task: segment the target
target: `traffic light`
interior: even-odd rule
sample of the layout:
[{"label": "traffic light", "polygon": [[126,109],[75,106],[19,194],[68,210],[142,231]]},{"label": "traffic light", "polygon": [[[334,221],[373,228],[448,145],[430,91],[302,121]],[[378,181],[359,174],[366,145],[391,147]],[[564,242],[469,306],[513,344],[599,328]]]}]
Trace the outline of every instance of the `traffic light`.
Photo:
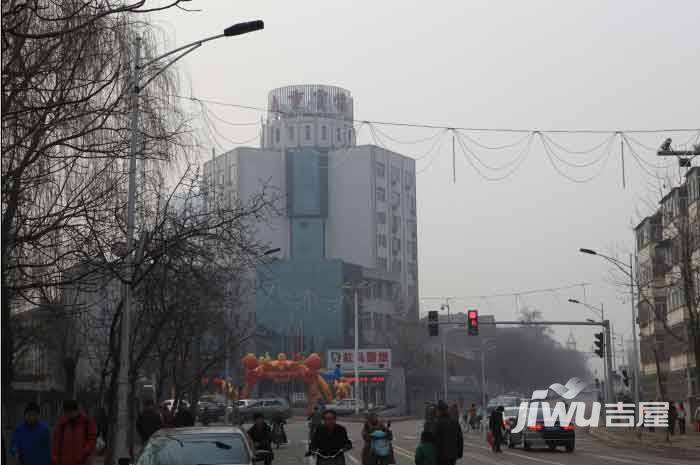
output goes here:
[{"label": "traffic light", "polygon": [[626,369],[622,369],[623,381],[624,385],[627,387],[629,387],[629,378],[628,373]]},{"label": "traffic light", "polygon": [[428,327],[430,336],[438,336],[439,334],[438,311],[432,310],[428,312]]},{"label": "traffic light", "polygon": [[604,357],[604,332],[600,332],[595,334],[595,339],[596,339],[594,343],[596,347],[595,354],[602,358]]},{"label": "traffic light", "polygon": [[473,336],[478,335],[478,310],[468,310],[468,335]]}]

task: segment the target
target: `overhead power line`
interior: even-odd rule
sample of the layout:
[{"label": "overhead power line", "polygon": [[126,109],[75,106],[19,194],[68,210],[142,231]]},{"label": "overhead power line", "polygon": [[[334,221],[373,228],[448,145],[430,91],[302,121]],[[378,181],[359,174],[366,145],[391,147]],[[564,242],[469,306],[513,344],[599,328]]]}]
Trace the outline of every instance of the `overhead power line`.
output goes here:
[{"label": "overhead power line", "polygon": [[[568,129],[502,128],[464,127],[453,125],[441,125],[426,123],[416,123],[389,121],[361,119],[349,119],[345,118],[328,116],[327,119],[333,119],[378,125],[441,130],[442,129],[477,132],[520,133],[558,133],[581,134],[598,134],[621,133],[635,134],[650,133],[685,132],[699,132],[700,128],[662,128],[640,129]],[[277,114],[282,115],[286,115],[289,113],[279,110],[272,110],[262,107],[224,102],[206,98],[200,98],[192,96],[185,96],[174,94],[169,96],[181,99],[212,104],[222,106]]]},{"label": "overhead power line", "polygon": [[592,283],[578,283],[559,287],[549,288],[532,289],[510,292],[490,294],[488,295],[472,295],[460,296],[420,297],[420,300],[434,300],[445,301],[446,299],[463,301],[462,300],[484,299],[500,297],[521,297],[527,295],[551,293],[558,291],[571,289],[581,287],[590,286]]}]

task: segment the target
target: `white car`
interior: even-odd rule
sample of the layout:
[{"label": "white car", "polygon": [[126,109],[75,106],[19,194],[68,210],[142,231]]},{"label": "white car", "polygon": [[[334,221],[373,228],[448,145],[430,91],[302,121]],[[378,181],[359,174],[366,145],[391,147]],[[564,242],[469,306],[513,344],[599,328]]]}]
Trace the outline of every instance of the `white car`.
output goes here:
[{"label": "white car", "polygon": [[157,431],[146,444],[135,465],[172,464],[216,464],[239,465],[251,465],[263,459],[257,458],[246,434],[239,427],[226,427],[200,427],[165,429]]}]

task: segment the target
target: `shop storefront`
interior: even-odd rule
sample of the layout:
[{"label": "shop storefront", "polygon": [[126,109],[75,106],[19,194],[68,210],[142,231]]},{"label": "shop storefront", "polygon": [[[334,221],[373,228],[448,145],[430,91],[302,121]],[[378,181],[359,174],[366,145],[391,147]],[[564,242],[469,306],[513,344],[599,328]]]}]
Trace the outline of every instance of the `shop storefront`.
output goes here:
[{"label": "shop storefront", "polygon": [[395,405],[402,396],[401,392],[393,392],[396,383],[392,383],[392,364],[391,349],[362,349],[358,351],[358,370],[361,393],[357,392],[357,380],[354,373],[355,366],[353,349],[330,349],[327,356],[327,367],[340,366],[343,381],[347,382],[352,386],[351,397],[360,398],[370,407],[378,406]]}]

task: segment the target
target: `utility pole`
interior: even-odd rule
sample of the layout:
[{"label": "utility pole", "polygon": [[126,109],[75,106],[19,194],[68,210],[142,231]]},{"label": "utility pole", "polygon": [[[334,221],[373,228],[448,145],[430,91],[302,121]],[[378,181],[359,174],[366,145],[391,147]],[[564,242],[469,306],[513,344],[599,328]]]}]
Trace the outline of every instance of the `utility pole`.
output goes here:
[{"label": "utility pole", "polygon": [[639,364],[640,360],[639,349],[637,338],[637,320],[634,297],[634,278],[633,280],[634,273],[633,254],[630,253],[630,295],[632,315],[632,330],[634,359],[633,362],[633,373],[634,401],[635,405],[639,405],[640,400],[639,389]]},{"label": "utility pole", "polygon": [[353,357],[354,365],[354,371],[356,394],[355,411],[355,415],[359,415],[359,406],[362,399],[362,393],[359,375],[359,319],[358,290],[356,286],[354,289],[354,353]]},{"label": "utility pole", "polygon": [[605,336],[605,352],[607,367],[607,384],[608,402],[613,403],[616,401],[613,385],[612,360],[612,341],[610,328],[610,324],[609,320],[604,320],[603,325]]},{"label": "utility pole", "polygon": [[[441,335],[442,363],[442,370],[443,392],[443,398],[445,402],[447,402],[448,394],[447,361],[446,352],[446,344],[445,335],[446,331],[442,331]],[[451,321],[451,316],[450,312],[449,299],[446,299],[445,303],[442,305],[441,309],[447,309],[448,315],[448,325]]]}]

